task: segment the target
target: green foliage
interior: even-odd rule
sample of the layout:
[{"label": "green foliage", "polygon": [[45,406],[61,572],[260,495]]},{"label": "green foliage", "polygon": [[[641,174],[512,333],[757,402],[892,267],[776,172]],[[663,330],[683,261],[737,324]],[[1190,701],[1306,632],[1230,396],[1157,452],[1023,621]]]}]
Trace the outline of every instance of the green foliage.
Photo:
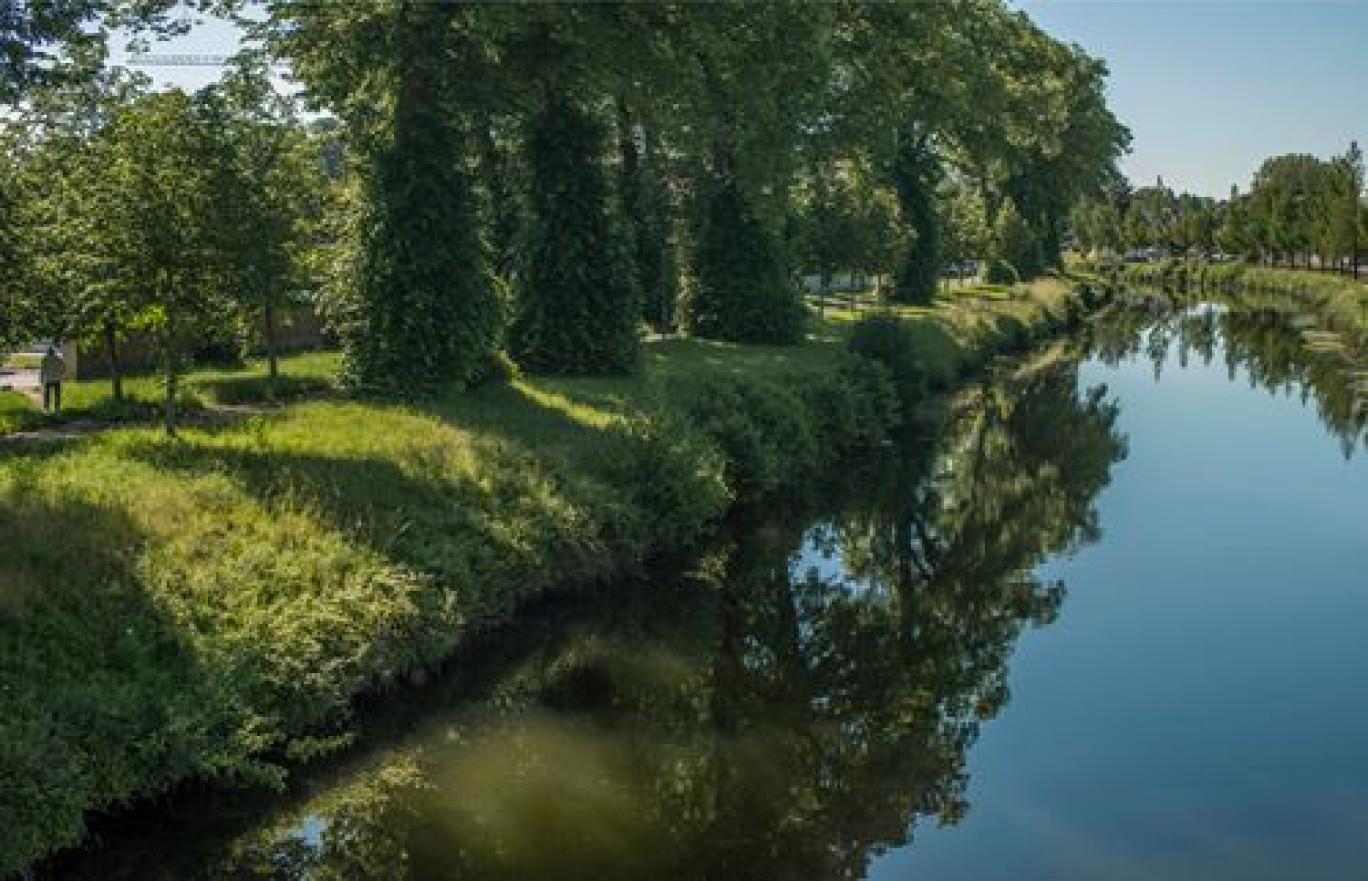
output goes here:
[{"label": "green foliage", "polygon": [[907,322],[893,314],[877,313],[860,320],[851,329],[847,345],[851,353],[875,362],[885,369],[901,401],[907,406],[919,399],[927,391],[928,381],[925,354],[919,350],[914,333]]},{"label": "green foliage", "polygon": [[1013,203],[1008,202],[1001,214],[997,228],[999,259],[1011,265],[1021,279],[1030,279],[1039,276],[1047,267],[1045,252],[1042,243],[1036,233],[1017,211]]},{"label": "green foliage", "polygon": [[697,429],[718,445],[726,465],[728,482],[742,501],[754,501],[777,488],[795,475],[811,474],[817,462],[818,441],[812,419],[795,391],[758,379],[735,377],[718,379],[699,389],[694,399],[686,405],[691,420]]},{"label": "green foliage", "polygon": [[[853,403],[832,387],[809,400],[808,384],[826,363],[807,351],[751,382],[728,373],[750,357],[739,349],[729,358],[680,356],[659,367],[658,387],[632,380],[633,403],[622,419],[595,404],[603,387],[589,380],[449,396],[424,409],[341,403],[306,404],[213,432],[186,431],[174,444],[146,431],[111,432],[54,456],[17,451],[0,470],[0,525],[21,550],[0,563],[0,682],[9,697],[0,729],[0,809],[8,819],[0,863],[9,868],[79,834],[82,813],[191,777],[278,783],[278,761],[319,726],[344,718],[350,695],[447,656],[454,643],[505,620],[517,605],[554,586],[605,575],[698,537],[739,494],[747,499],[806,475],[828,442],[844,446],[882,438],[877,402],[853,379]],[[694,415],[722,394],[734,400],[745,424],[723,409],[704,421]],[[199,383],[223,399],[238,386],[206,375]],[[847,408],[819,417],[810,402],[817,399]],[[735,444],[745,461],[727,461],[727,444]],[[839,426],[839,437],[820,436],[821,425]],[[71,529],[79,546],[58,538]]]},{"label": "green foliage", "polygon": [[1014,266],[1006,260],[1000,258],[989,261],[985,273],[985,281],[990,284],[1001,285],[1014,285],[1020,282],[1020,276]]},{"label": "green foliage", "polygon": [[779,240],[758,216],[734,179],[719,182],[705,204],[705,213],[696,237],[693,287],[687,299],[687,329],[696,336],[710,339],[783,345],[796,343],[802,338],[806,317],[805,309],[788,274]]},{"label": "green foliage", "polygon": [[[883,439],[898,411],[889,370],[862,356],[843,354],[835,332],[823,342],[778,349],[675,340],[651,346],[644,377],[522,381],[432,400],[421,407],[331,401],[300,404],[215,430],[186,431],[178,443],[144,430],[110,432],[61,449],[15,447],[0,467],[0,524],[16,550],[0,561],[0,680],[8,699],[0,728],[0,812],[9,820],[0,839],[0,866],[12,868],[80,835],[82,814],[192,778],[280,783],[284,758],[309,753],[345,730],[351,696],[433,664],[547,590],[615,573],[701,535],[736,500],[755,501]],[[997,321],[974,324],[973,315],[947,303],[902,318],[931,377],[950,376],[1002,343]],[[1054,285],[982,309],[983,317],[1017,313],[1034,325],[1068,299],[1067,289]],[[232,395],[234,373],[190,375],[185,384],[207,397]],[[289,375],[325,376],[337,359],[321,353],[287,361]]]},{"label": "green foliage", "polygon": [[618,97],[617,131],[619,150],[619,197],[622,212],[630,234],[630,252],[641,318],[661,333],[668,333],[675,328],[678,294],[678,273],[669,193],[662,172],[662,161],[653,133],[636,123],[626,100]]},{"label": "green foliage", "polygon": [[361,215],[356,225],[356,260],[346,297],[335,305],[335,317],[346,347],[346,383],[357,390],[403,396],[422,395],[470,383],[495,347],[500,317],[478,227],[478,211],[465,165],[464,136],[448,102],[451,72],[444,63],[452,8],[439,5],[405,6],[407,18],[397,26],[394,68],[388,76],[393,99],[392,133],[369,144],[371,165],[364,175]]},{"label": "green foliage", "polygon": [[631,277],[632,267],[612,218],[608,180],[598,157],[606,139],[603,125],[559,90],[551,90],[530,124],[526,146],[529,175],[528,202],[531,222],[525,232],[526,267],[520,279],[517,315],[510,333],[511,352],[520,365],[535,374],[606,374],[630,372],[636,365],[639,351],[638,328],[639,312]]},{"label": "green foliage", "polygon": [[903,414],[899,394],[887,368],[873,359],[851,353],[839,358],[834,370],[822,374],[801,387],[801,395],[816,422],[815,435],[822,440],[819,451],[823,468],[838,465],[846,454],[878,444],[900,424]]},{"label": "green foliage", "polygon": [[292,101],[276,92],[265,66],[245,66],[231,72],[206,98],[212,124],[221,130],[226,149],[216,173],[217,185],[231,195],[219,200],[218,221],[224,248],[229,253],[229,292],[250,324],[259,328],[273,379],[277,371],[277,326],[284,312],[306,300],[313,283],[310,270],[316,261],[314,241],[319,237],[326,189],[320,145],[298,123]]},{"label": "green foliage", "polygon": [[940,178],[940,165],[925,134],[903,136],[896,155],[894,175],[902,216],[912,234],[910,248],[902,259],[894,289],[894,300],[899,303],[925,305],[930,303],[938,287],[942,266],[942,222],[935,192]]},{"label": "green foliage", "polygon": [[728,477],[732,469],[719,446],[695,424],[673,408],[631,415],[622,425],[621,443],[604,450],[603,471],[605,481],[629,494],[633,504],[644,511],[659,512],[660,518],[651,540],[658,548],[685,548],[709,530],[718,513],[736,501],[738,488]]},{"label": "green foliage", "polygon": [[227,247],[218,212],[235,194],[216,173],[226,161],[227,143],[206,106],[177,91],[145,97],[120,112],[98,142],[88,170],[95,172],[86,183],[102,209],[96,219],[94,267],[115,281],[110,290],[118,298],[136,289],[143,320],[155,335],[166,381],[165,425],[170,434],[176,431],[176,385],[188,353],[233,325],[234,317],[225,282],[236,255]]}]

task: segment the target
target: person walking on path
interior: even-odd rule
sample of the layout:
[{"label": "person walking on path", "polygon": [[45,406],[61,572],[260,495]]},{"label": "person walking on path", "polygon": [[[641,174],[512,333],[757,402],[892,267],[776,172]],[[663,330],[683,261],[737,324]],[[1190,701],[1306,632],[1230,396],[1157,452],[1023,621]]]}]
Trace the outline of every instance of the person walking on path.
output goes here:
[{"label": "person walking on path", "polygon": [[61,385],[65,375],[66,369],[65,361],[53,346],[49,346],[41,362],[40,371],[40,378],[43,390],[43,408],[45,412],[60,413],[61,407]]}]

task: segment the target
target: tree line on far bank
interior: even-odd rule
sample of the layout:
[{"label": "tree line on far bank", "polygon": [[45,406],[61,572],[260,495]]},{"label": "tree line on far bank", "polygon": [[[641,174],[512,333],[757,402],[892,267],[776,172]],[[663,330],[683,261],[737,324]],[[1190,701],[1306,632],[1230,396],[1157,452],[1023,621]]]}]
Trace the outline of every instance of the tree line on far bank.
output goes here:
[{"label": "tree line on far bank", "polygon": [[[157,340],[171,404],[186,353],[263,326],[268,344],[279,313],[301,299],[315,303],[343,344],[346,384],[360,392],[404,396],[478,384],[497,371],[505,351],[525,370],[556,374],[623,373],[637,364],[642,326],[743,343],[791,344],[802,340],[807,313],[795,277],[849,270],[892,276],[891,300],[928,303],[947,264],[986,256],[1028,277],[1058,263],[1071,207],[1116,182],[1115,161],[1129,137],[1105,105],[1105,65],[1047,35],[998,0],[877,3],[458,4],[396,0],[350,4],[200,0],[200,9],[240,17],[254,48],[219,84],[195,94],[151,91],[147,80],[103,64],[101,26],[175,32],[181,25],[170,0],[91,0],[36,15],[25,5],[1,23],[9,114],[0,169],[0,340],[42,335],[97,342],[117,368],[120,343],[137,331]],[[305,91],[297,98],[277,94],[268,71],[272,60],[284,60]]]},{"label": "tree line on far bank", "polygon": [[1103,196],[1080,200],[1072,215],[1072,230],[1084,250],[1109,250],[1119,252],[1157,247],[1174,255],[1217,252],[1268,265],[1333,270],[1357,274],[1368,239],[1368,206],[1364,199],[1364,157],[1356,141],[1343,154],[1324,159],[1308,154],[1287,154],[1269,158],[1260,165],[1246,191],[1234,186],[1225,200],[1172,192],[1160,179],[1157,185],[1133,190],[1121,184]]}]

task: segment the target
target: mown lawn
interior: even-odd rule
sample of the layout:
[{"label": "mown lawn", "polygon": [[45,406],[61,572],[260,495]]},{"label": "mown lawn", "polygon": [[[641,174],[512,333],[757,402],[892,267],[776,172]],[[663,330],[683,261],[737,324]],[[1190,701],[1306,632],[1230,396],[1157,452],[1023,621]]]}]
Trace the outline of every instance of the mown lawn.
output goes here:
[{"label": "mown lawn", "polygon": [[[755,500],[798,477],[831,468],[844,452],[882,438],[897,403],[881,371],[843,355],[848,316],[832,315],[803,346],[780,349],[677,340],[648,344],[639,376],[609,379],[529,379],[421,403],[393,404],[347,400],[331,393],[339,356],[326,353],[287,358],[284,369],[313,399],[186,430],[174,441],[152,426],[117,429],[62,443],[0,440],[0,640],[0,874],[81,837],[84,813],[193,778],[278,782],[286,765],[335,744],[309,732],[340,733],[353,696],[442,659],[471,634],[504,622],[516,607],[545,590],[612,576],[658,552],[695,541],[736,502]],[[947,377],[1067,308],[1067,296],[1047,284],[1015,297],[953,295],[908,317]],[[265,370],[255,363],[242,372],[197,371],[186,384],[191,394],[211,403],[256,399]],[[71,383],[73,410],[98,411],[109,383]],[[149,402],[160,397],[157,378],[130,379],[128,393]],[[0,426],[21,406],[12,396],[0,396]]]}]

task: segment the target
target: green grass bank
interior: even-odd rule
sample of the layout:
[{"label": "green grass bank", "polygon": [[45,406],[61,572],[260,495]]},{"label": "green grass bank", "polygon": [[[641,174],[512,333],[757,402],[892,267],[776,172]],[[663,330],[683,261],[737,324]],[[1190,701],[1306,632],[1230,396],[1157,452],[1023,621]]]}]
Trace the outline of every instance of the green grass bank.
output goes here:
[{"label": "green grass bank", "polygon": [[[355,696],[436,665],[472,635],[504,623],[519,606],[547,591],[612,577],[703,536],[731,509],[811,480],[888,434],[900,407],[886,368],[845,351],[855,314],[839,311],[818,322],[805,345],[779,349],[672,340],[649,345],[641,374],[623,379],[530,379],[419,404],[379,404],[325,395],[217,426],[190,427],[174,442],[152,427],[121,428],[62,442],[0,441],[0,875],[81,840],[88,812],[114,810],[190,779],[272,785],[295,763],[345,744],[349,709]],[[897,310],[916,343],[920,394],[952,384],[998,352],[1019,350],[1079,319],[1096,300],[1071,281],[1046,280],[1025,288],[958,290],[929,308]],[[255,399],[260,368],[233,374],[198,374],[190,385],[196,395]],[[325,394],[336,356],[314,355],[286,362],[287,371]],[[103,394],[92,384],[72,397],[96,410]],[[153,380],[138,380],[134,396],[156,392]]]}]

